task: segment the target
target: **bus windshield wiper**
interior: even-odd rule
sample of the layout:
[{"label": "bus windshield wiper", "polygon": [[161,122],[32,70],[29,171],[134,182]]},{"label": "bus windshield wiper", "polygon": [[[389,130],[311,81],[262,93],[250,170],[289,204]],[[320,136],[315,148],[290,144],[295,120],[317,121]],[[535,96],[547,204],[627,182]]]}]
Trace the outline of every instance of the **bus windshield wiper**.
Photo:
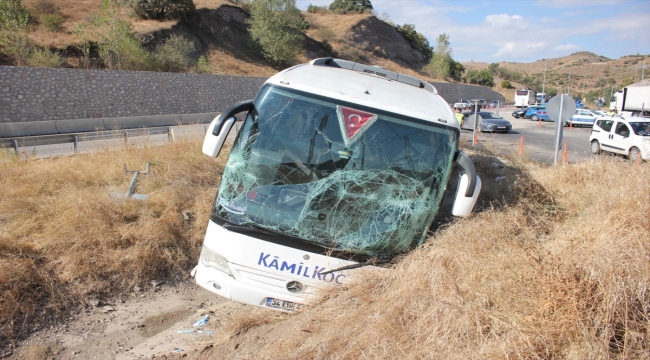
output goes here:
[{"label": "bus windshield wiper", "polygon": [[390,263],[390,260],[380,260],[376,258],[371,258],[366,261],[366,262],[349,265],[319,273],[323,275],[339,271],[352,269],[373,265],[381,264]]}]

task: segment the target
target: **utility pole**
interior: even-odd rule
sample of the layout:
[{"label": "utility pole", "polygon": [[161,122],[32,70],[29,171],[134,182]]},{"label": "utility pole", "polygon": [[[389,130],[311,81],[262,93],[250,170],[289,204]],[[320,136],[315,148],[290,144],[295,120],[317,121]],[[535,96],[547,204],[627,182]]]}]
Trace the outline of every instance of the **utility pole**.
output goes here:
[{"label": "utility pole", "polygon": [[572,70],[570,67],[569,82],[568,80],[567,94],[570,95],[570,91],[571,77],[571,70]]},{"label": "utility pole", "polygon": [[543,78],[543,86],[542,93],[546,94],[545,93],[545,77],[547,68],[546,63],[547,65],[547,59],[543,59],[545,60],[545,66]]},{"label": "utility pole", "polygon": [[642,77],[641,81],[645,80],[644,79],[644,72],[645,68],[646,56],[644,56],[644,59],[642,73]]},{"label": "utility pole", "polygon": [[584,96],[584,92],[586,83],[586,76],[583,83],[583,87],[581,95],[581,100]]}]

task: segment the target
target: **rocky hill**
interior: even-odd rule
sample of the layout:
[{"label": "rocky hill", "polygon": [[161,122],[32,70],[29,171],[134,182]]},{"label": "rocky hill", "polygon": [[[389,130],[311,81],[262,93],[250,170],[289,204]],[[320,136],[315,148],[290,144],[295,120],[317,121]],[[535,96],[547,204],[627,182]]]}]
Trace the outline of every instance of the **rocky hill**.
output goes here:
[{"label": "rocky hill", "polygon": [[[620,87],[641,79],[642,73],[643,55],[633,55],[622,57],[618,59],[610,59],[584,50],[567,56],[556,58],[541,59],[530,63],[504,62],[497,62],[499,68],[504,68],[512,72],[519,72],[522,76],[538,79],[540,83],[544,81],[544,72],[546,66],[545,88],[556,88],[559,93],[586,94],[592,91],[602,91],[608,96],[612,86]],[[512,101],[514,96],[514,90],[527,87],[523,82],[510,80],[514,89],[504,89],[499,85],[504,78],[497,76],[495,80],[495,90],[503,94],[508,100]],[[467,70],[475,69],[477,70],[488,69],[490,64],[482,62],[463,62]]]}]

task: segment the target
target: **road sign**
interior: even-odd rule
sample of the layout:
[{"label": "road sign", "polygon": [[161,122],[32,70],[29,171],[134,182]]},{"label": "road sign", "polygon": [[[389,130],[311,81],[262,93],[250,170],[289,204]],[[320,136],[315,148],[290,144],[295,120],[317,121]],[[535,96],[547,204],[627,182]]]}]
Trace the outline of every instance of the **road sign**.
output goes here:
[{"label": "road sign", "polygon": [[563,123],[574,115],[576,109],[575,102],[571,96],[565,94],[563,95],[559,95],[554,97],[549,100],[546,106],[547,113],[551,120]]},{"label": "road sign", "polygon": [[563,128],[563,124],[575,114],[576,106],[572,97],[568,95],[564,94],[551,98],[547,104],[546,109],[548,115],[550,119],[555,121],[556,129],[555,149],[554,164],[557,164],[557,160],[558,152],[562,144]]}]

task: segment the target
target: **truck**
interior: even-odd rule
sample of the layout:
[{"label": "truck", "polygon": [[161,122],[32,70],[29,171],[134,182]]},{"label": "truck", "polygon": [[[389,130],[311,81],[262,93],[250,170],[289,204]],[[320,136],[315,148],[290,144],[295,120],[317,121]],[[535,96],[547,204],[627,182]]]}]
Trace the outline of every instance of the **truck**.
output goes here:
[{"label": "truck", "polygon": [[625,116],[642,116],[650,114],[650,83],[647,85],[642,85],[642,83],[636,83],[623,88],[623,89],[613,94],[610,100],[610,110],[615,111],[617,114]]},{"label": "truck", "polygon": [[546,103],[549,99],[546,93],[537,93],[536,96],[536,105],[538,105]]},{"label": "truck", "polygon": [[481,189],[481,181],[470,158],[459,149],[460,129],[451,109],[431,84],[410,76],[376,67],[333,58],[320,58],[282,71],[268,79],[254,99],[233,104],[210,123],[201,151],[212,158],[218,156],[238,114],[245,113],[229,153],[210,215],[198,263],[191,274],[200,286],[220,296],[247,304],[269,309],[291,311],[309,303],[319,289],[349,283],[354,268],[368,266],[376,269],[423,243],[437,214],[454,169],[458,170],[457,190],[450,200],[450,211],[453,216],[466,217],[472,212]]},{"label": "truck", "polygon": [[463,110],[470,109],[472,108],[472,104],[471,100],[466,99],[462,99],[455,103],[453,107],[456,108]]},{"label": "truck", "polygon": [[536,98],[536,94],[533,90],[525,89],[515,90],[514,103],[515,107],[519,107],[524,108],[530,106],[535,105],[537,100]]}]

